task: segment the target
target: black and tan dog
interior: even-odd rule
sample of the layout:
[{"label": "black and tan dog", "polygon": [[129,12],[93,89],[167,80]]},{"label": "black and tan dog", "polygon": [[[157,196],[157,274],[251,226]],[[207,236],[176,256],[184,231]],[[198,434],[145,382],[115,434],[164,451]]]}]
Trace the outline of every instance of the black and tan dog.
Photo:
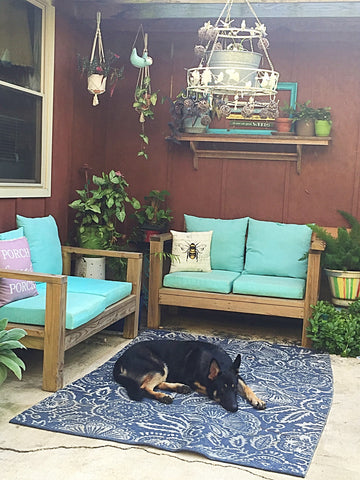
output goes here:
[{"label": "black and tan dog", "polygon": [[238,374],[241,360],[241,355],[237,356],[234,362],[224,350],[217,346],[208,342],[196,341],[166,340],[151,340],[137,343],[128,348],[116,362],[113,372],[115,381],[124,386],[130,399],[140,401],[146,396],[156,399],[163,403],[172,403],[172,397],[162,392],[154,391],[155,388],[183,393],[189,393],[194,390],[216,401],[229,412],[236,412],[238,408],[236,396],[237,392],[249,401],[252,406],[257,409],[265,409],[266,403],[259,399]]}]

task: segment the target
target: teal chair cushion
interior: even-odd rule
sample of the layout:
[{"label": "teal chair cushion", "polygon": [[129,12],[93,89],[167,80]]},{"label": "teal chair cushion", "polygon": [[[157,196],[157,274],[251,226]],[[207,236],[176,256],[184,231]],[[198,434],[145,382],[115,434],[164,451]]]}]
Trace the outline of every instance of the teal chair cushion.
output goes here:
[{"label": "teal chair cushion", "polygon": [[[105,310],[110,305],[128,296],[131,292],[132,285],[128,282],[118,282],[84,278],[80,277],[68,277],[67,307],[66,310],[66,329],[74,329],[86,323]],[[9,322],[43,326],[45,321],[46,284],[42,283],[37,285],[38,296],[12,302],[0,308],[0,318],[7,318]]]},{"label": "teal chair cushion", "polygon": [[24,231],[24,235],[27,239],[29,244],[34,272],[54,274],[62,274],[62,259],[61,246],[58,234],[58,229],[54,218],[50,215],[46,217],[30,218],[16,215],[17,227],[23,227]]},{"label": "teal chair cushion", "polygon": [[307,258],[300,260],[309,251],[312,232],[310,228],[305,225],[286,224],[255,220],[250,218],[246,248],[246,257],[244,273],[250,274],[300,278],[305,279],[307,271]]},{"label": "teal chair cushion", "polygon": [[211,260],[211,268],[214,270],[225,270],[235,272],[242,272],[244,264],[245,239],[248,222],[248,217],[243,218],[226,220],[213,218],[204,218],[184,214],[185,222],[187,232],[213,231],[210,254]]},{"label": "teal chair cushion", "polygon": [[1,233],[0,234],[0,240],[11,240],[19,238],[24,236],[24,231],[22,227],[13,230]]},{"label": "teal chair cushion", "polygon": [[73,293],[79,293],[99,295],[103,296],[106,301],[106,306],[108,306],[131,294],[132,286],[131,282],[125,282],[95,279],[96,278],[89,278],[72,276],[68,276],[68,292]]},{"label": "teal chair cushion", "polygon": [[244,273],[234,281],[233,288],[233,293],[238,294],[262,296],[296,299],[303,299],[305,291],[305,280],[300,278],[294,278],[275,276],[252,275]]},{"label": "teal chair cushion", "polygon": [[233,272],[221,270],[213,270],[209,272],[178,272],[170,273],[164,276],[163,283],[164,287],[192,290],[221,293],[229,293],[231,292],[234,280],[239,276],[239,272]]}]

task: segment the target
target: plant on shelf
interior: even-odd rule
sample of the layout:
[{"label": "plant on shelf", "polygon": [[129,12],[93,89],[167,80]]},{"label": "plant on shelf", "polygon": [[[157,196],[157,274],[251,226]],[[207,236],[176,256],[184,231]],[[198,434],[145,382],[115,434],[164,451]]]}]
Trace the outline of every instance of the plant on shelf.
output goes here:
[{"label": "plant on shelf", "polygon": [[283,105],[279,107],[279,116],[275,118],[275,124],[277,131],[282,133],[286,133],[290,132],[293,124],[292,114],[293,116],[295,109],[288,104],[285,101]]},{"label": "plant on shelf", "polygon": [[22,369],[25,370],[25,363],[18,357],[14,351],[16,349],[26,348],[19,340],[26,335],[26,331],[19,328],[15,328],[6,330],[8,319],[1,319],[0,322],[0,385],[6,380],[9,370],[13,372],[20,381],[22,377]]},{"label": "plant on shelf", "polygon": [[328,302],[324,301],[319,301],[313,307],[313,312],[311,318],[309,319],[310,325],[307,330],[307,336],[312,340],[314,349],[321,351],[325,351],[331,354],[337,354],[346,357],[355,357],[360,355],[360,300],[357,300],[346,309],[339,309]]},{"label": "plant on shelf", "polygon": [[293,112],[292,117],[294,123],[295,121],[295,130],[297,135],[308,136],[315,136],[315,125],[314,127],[315,115],[316,109],[310,106],[310,100],[303,103],[297,103],[296,108]]},{"label": "plant on shelf", "polygon": [[164,232],[169,229],[169,225],[173,217],[169,208],[165,208],[166,197],[170,195],[167,190],[153,190],[144,198],[146,202],[141,208],[134,212],[134,215],[138,223],[138,228],[136,234],[137,238],[143,239],[145,236],[145,241],[148,241],[151,233],[158,232]]},{"label": "plant on shelf", "polygon": [[92,182],[96,188],[90,190],[90,182],[87,181],[83,190],[76,191],[80,198],[68,204],[72,209],[76,210],[75,221],[77,228],[77,241],[80,246],[87,248],[111,249],[117,246],[119,240],[125,236],[118,231],[118,224],[124,222],[126,215],[126,204],[131,205],[135,210],[140,208],[140,202],[135,198],[129,196],[127,189],[129,185],[122,174],[118,171],[111,170],[107,175],[103,172],[101,176],[93,175]]},{"label": "plant on shelf", "polygon": [[[339,212],[352,228],[349,230],[343,227],[338,228],[336,238],[332,235],[324,228],[314,224],[308,225],[321,241],[326,242],[326,247],[321,261],[329,280],[333,303],[341,306],[345,306],[360,296],[360,222],[349,213],[339,210]],[[351,279],[355,280],[355,285],[351,285]]]},{"label": "plant on shelf", "polygon": [[315,112],[315,130],[316,136],[329,136],[331,131],[332,126],[331,111],[331,107],[324,107],[320,108],[317,108]]},{"label": "plant on shelf", "polygon": [[[185,90],[182,90],[177,96],[175,100],[170,100],[170,111],[172,120],[169,124],[172,134],[166,140],[175,140],[178,135],[183,131],[191,133],[200,133],[205,132],[212,120],[211,113],[211,107],[207,97],[202,95],[195,96],[187,96]],[[217,115],[220,116],[226,106],[223,101],[223,106],[221,111],[221,105],[213,105],[214,109],[217,108]],[[230,113],[230,109],[226,109],[227,115]]]}]

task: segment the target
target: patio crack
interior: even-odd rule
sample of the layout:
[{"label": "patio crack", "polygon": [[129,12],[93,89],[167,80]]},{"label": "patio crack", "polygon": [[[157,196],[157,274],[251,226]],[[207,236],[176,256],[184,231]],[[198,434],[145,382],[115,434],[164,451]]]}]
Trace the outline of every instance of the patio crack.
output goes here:
[{"label": "patio crack", "polygon": [[62,445],[51,447],[43,447],[31,449],[21,449],[0,447],[0,452],[11,452],[19,454],[27,454],[50,451],[65,449],[63,450],[97,450],[107,448],[119,449],[124,451],[133,449],[145,451],[151,455],[162,456],[169,456],[181,462],[184,462],[190,464],[201,464],[210,465],[215,468],[226,469],[234,469],[244,471],[259,479],[269,480],[273,477],[266,476],[266,472],[260,470],[252,471],[247,468],[240,465],[235,465],[219,463],[214,463],[210,460],[193,459],[183,458],[178,456],[172,452],[167,452],[150,450],[143,446],[135,446],[115,445],[105,444],[107,445],[93,446],[68,446]]}]

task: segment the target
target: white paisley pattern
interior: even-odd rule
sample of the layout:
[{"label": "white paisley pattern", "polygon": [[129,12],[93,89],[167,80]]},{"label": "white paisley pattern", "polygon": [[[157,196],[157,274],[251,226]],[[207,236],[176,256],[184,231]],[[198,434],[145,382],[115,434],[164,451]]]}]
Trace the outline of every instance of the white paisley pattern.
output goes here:
[{"label": "white paisley pattern", "polygon": [[13,418],[10,423],[25,425],[47,430],[131,444],[149,445],[171,451],[183,450],[203,454],[210,459],[304,477],[307,471],[328,416],[332,399],[332,373],[328,354],[318,354],[300,347],[271,344],[264,342],[196,336],[191,334],[157,331],[147,331],[140,334],[133,342],[159,338],[190,339],[200,339],[220,344],[234,359],[239,352],[243,357],[240,369],[241,375],[258,396],[267,402],[266,410],[256,411],[239,396],[239,410],[235,413],[228,412],[211,400],[194,392],[189,395],[174,394],[174,402],[169,406],[147,398],[141,402],[130,401],[124,388],[113,381],[112,370],[118,355],[88,375],[58,391],[36,405]]}]

